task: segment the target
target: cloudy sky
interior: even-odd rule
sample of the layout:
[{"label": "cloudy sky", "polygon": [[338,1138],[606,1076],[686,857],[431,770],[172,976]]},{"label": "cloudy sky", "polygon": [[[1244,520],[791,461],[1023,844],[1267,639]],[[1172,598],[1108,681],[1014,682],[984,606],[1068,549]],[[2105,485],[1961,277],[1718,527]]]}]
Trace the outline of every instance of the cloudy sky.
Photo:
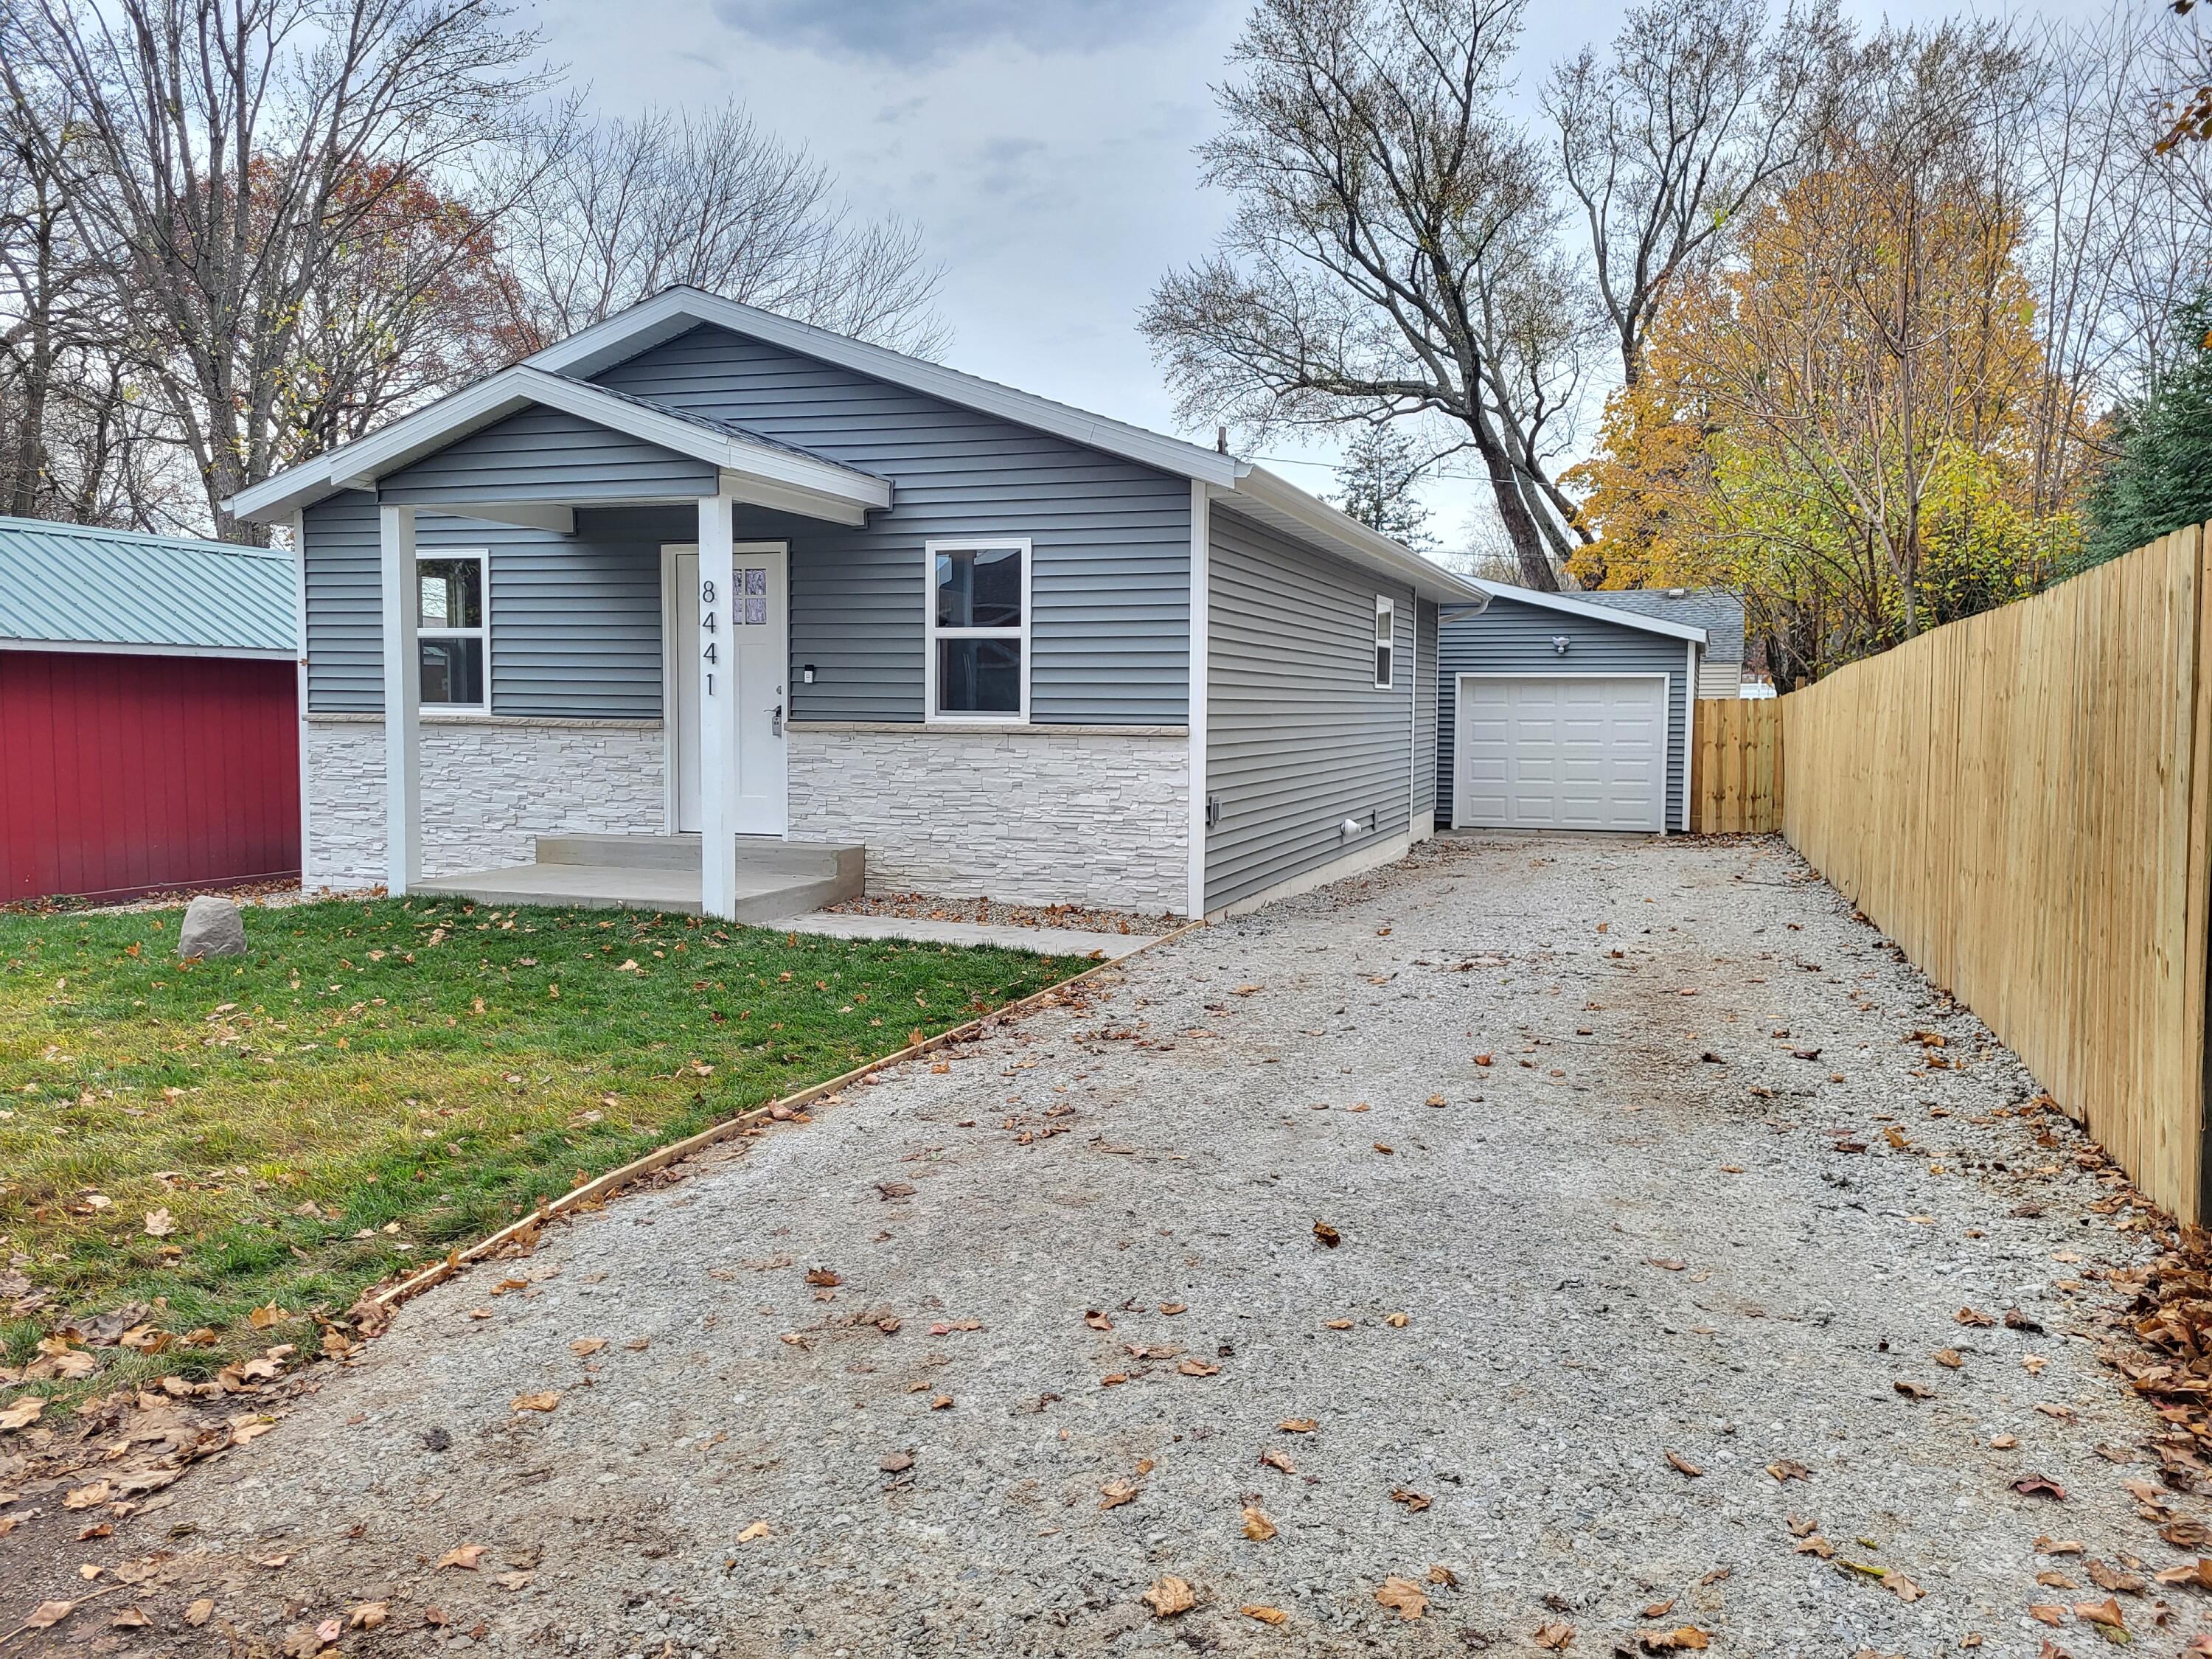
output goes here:
[{"label": "cloudy sky", "polygon": [[[1193,150],[1215,122],[1209,91],[1248,8],[1245,0],[535,0],[531,9],[552,51],[611,112],[656,101],[710,104],[734,95],[786,140],[802,143],[834,168],[854,207],[917,222],[945,270],[940,309],[953,330],[951,365],[1158,430],[1174,431],[1173,411],[1134,318],[1160,273],[1205,253],[1224,216],[1224,200],[1199,187]],[[1608,38],[1621,9],[1603,0],[1540,0],[1523,51],[1528,83],[1587,41]],[[1328,489],[1328,449],[1271,445],[1285,475],[1312,489]],[[1436,529],[1451,542],[1463,532],[1474,487],[1446,483],[1431,492]],[[1893,14],[1928,15],[1941,0],[1899,0]]]}]

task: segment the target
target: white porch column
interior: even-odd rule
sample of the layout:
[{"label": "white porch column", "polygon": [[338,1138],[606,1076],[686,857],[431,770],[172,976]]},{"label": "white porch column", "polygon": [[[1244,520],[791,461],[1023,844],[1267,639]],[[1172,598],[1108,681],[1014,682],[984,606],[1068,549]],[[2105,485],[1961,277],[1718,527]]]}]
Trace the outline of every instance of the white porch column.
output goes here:
[{"label": "white porch column", "polygon": [[699,653],[698,705],[695,716],[698,740],[702,843],[702,910],[708,916],[734,920],[737,864],[735,840],[736,656],[729,624],[733,613],[733,501],[726,494],[698,499],[699,635],[690,647]]},{"label": "white porch column", "polygon": [[409,506],[382,505],[380,511],[386,798],[386,886],[394,897],[409,894],[422,877],[419,750],[420,672],[417,631],[421,601],[416,568],[416,508]]}]

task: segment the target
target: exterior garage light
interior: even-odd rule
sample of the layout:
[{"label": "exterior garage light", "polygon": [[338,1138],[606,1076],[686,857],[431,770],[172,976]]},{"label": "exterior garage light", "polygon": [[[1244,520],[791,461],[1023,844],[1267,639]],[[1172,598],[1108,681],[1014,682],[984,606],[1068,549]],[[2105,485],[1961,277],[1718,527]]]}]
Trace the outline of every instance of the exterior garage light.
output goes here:
[{"label": "exterior garage light", "polygon": [[1553,636],[1551,642],[1555,653],[1563,656],[1568,653],[1571,642],[1570,637],[1562,635]]}]

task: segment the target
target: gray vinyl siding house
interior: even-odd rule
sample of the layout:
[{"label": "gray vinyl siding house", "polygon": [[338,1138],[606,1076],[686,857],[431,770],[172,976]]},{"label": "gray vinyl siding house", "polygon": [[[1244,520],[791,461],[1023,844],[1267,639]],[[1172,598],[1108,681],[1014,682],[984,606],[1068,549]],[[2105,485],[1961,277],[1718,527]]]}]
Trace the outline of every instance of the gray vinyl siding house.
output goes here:
[{"label": "gray vinyl siding house", "polygon": [[[694,291],[678,289],[238,497],[242,515],[293,526],[304,603],[303,830],[309,882],[412,884],[526,862],[540,837],[586,834],[703,838],[751,858],[773,840],[864,847],[870,888],[1216,915],[1393,858],[1434,829],[1437,606],[1483,603],[1481,592],[1252,465]],[[707,857],[700,902],[713,915],[730,890]]]},{"label": "gray vinyl siding house", "polygon": [[[1434,782],[1437,823],[1455,828],[1632,828],[1662,832],[1687,829],[1692,755],[1690,709],[1707,642],[1699,627],[1597,603],[1600,595],[1557,595],[1485,581],[1490,602],[1482,611],[1446,618],[1435,659],[1439,705]],[[1497,698],[1482,720],[1462,700]],[[1608,787],[1618,793],[1610,815],[1600,798]],[[1633,699],[1649,699],[1650,730]],[[1477,794],[1468,785],[1479,769],[1486,787]],[[1565,706],[1561,698],[1587,696],[1583,707]]]}]

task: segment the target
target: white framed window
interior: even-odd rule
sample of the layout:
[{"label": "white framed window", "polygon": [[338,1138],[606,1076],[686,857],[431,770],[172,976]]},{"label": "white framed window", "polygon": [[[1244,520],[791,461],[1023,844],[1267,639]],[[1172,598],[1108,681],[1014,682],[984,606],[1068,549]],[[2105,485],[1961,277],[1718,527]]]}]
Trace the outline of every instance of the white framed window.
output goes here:
[{"label": "white framed window", "polygon": [[1029,723],[1031,542],[1025,538],[979,538],[963,540],[932,540],[926,544],[927,578],[926,712],[929,723]]},{"label": "white framed window", "polygon": [[1374,643],[1374,684],[1376,689],[1389,690],[1393,681],[1395,640],[1395,599],[1379,595],[1376,600]]},{"label": "white framed window", "polygon": [[417,624],[421,706],[426,709],[489,712],[489,637],[485,550],[437,550],[417,556]]}]

